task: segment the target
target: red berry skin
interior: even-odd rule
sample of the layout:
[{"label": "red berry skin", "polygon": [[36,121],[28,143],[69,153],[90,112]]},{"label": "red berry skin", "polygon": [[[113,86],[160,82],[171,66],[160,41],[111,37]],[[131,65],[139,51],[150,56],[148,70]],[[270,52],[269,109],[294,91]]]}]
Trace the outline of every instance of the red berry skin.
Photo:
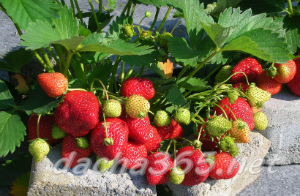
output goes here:
[{"label": "red berry skin", "polygon": [[129,132],[129,138],[141,144],[143,144],[147,143],[150,139],[149,133],[150,129],[150,121],[148,115],[143,119],[139,118],[132,118],[129,116],[126,117],[126,120],[125,120],[128,126]]},{"label": "red berry skin", "polygon": [[287,83],[287,85],[289,88],[295,95],[300,96],[300,57],[299,57],[295,59],[294,60],[294,61],[296,65],[296,73],[294,77],[291,81]]},{"label": "red berry skin", "polygon": [[173,161],[172,157],[168,154],[165,154],[161,152],[156,152],[150,155],[149,155],[147,159],[148,159],[149,163],[145,173],[148,185],[158,185],[163,184],[169,181],[168,177],[171,171],[171,169],[173,165]]},{"label": "red berry skin", "polygon": [[[240,97],[233,103],[231,104],[228,97],[226,97],[224,98],[218,102],[218,105],[223,108],[229,119],[236,120],[234,116],[231,112],[232,111],[235,115],[237,119],[241,119],[242,120],[248,124],[250,130],[252,130],[254,127],[254,121],[252,109],[247,101]],[[219,107],[215,106],[214,108],[214,112],[216,112],[216,115],[222,115],[224,116],[223,112]],[[228,109],[229,107],[231,110],[231,111]]]},{"label": "red berry skin", "polygon": [[257,78],[256,85],[263,90],[267,91],[268,92],[272,95],[274,95],[280,92],[281,88],[282,88],[282,84],[271,78],[272,77],[267,76],[267,71],[263,71]]},{"label": "red berry skin", "polygon": [[233,87],[234,88],[241,90],[243,93],[247,93],[245,92],[249,89],[249,85],[242,83],[236,83],[238,84],[234,84]]},{"label": "red berry skin", "polygon": [[[147,150],[145,146],[145,145],[137,143],[133,141],[128,141],[128,142],[124,149],[123,148],[121,159],[123,158],[127,158],[129,162],[128,161],[128,166],[125,161],[120,164],[128,169],[132,169],[131,168],[138,163],[142,163],[143,161],[137,159],[146,159],[147,157]],[[135,167],[135,169],[139,169],[141,167]]]},{"label": "red berry skin", "polygon": [[64,76],[64,75],[58,72],[54,73],[45,73],[39,74],[37,78],[38,82],[43,89],[49,97],[57,98],[57,97],[61,96],[65,92],[68,85],[68,81]]},{"label": "red berry skin", "polygon": [[103,143],[105,138],[106,138],[106,131],[104,121],[99,123],[96,127],[92,130],[90,138],[90,144],[91,148],[96,155],[102,158],[106,157],[109,161],[110,160],[114,159],[117,155],[118,152],[122,152],[127,144],[128,140],[128,128],[126,123],[118,118],[107,118],[106,121],[108,136],[108,138],[112,138],[113,140],[113,145],[108,146]]},{"label": "red berry skin", "polygon": [[184,135],[184,133],[182,127],[173,119],[171,119],[171,123],[168,125],[160,127],[157,127],[158,134],[160,135],[161,139],[161,140],[172,139],[176,137],[183,137]]},{"label": "red berry skin", "polygon": [[215,156],[215,165],[214,167],[209,174],[209,176],[213,179],[217,180],[222,179],[228,179],[232,178],[238,173],[239,169],[239,164],[235,158],[234,158],[229,154],[225,152],[221,152],[223,153],[217,153]]},{"label": "red berry skin", "polygon": [[149,134],[149,141],[143,145],[147,146],[146,147],[148,154],[150,154],[152,152],[156,152],[156,151],[160,146],[160,144],[162,141],[158,133],[156,128],[150,125]]},{"label": "red berry skin", "polygon": [[63,139],[62,148],[62,157],[65,158],[69,158],[71,153],[74,152],[76,152],[76,155],[75,155],[72,163],[65,163],[65,166],[68,167],[72,168],[78,164],[77,161],[81,158],[89,157],[92,151],[90,147],[86,149],[83,149],[79,147],[77,147],[76,140],[73,136],[69,135],[68,135]]},{"label": "red berry skin", "polygon": [[80,91],[71,91],[66,94],[63,102],[59,104],[56,110],[54,115],[56,123],[57,123],[58,127],[67,133],[75,137],[79,137],[87,135],[91,129],[93,129],[99,122],[99,117],[101,114],[101,106],[98,100],[94,94],[90,92]]},{"label": "red berry skin", "polygon": [[[46,142],[51,146],[53,146],[57,144],[62,142],[62,139],[53,139],[52,134],[52,129],[55,124],[54,116],[52,115],[43,115],[42,117],[41,115],[39,126],[39,137],[43,139],[47,139]],[[33,140],[37,138],[37,127],[38,115],[36,115],[35,113],[31,115],[28,122],[28,136],[29,140]]]},{"label": "red berry skin", "polygon": [[286,63],[280,64],[275,63],[274,66],[275,67],[277,68],[278,74],[279,75],[274,76],[274,80],[275,80],[280,83],[287,83],[291,81],[294,77],[296,73],[296,64],[294,60],[291,60]]},{"label": "red berry skin", "polygon": [[[201,143],[202,143],[201,148],[202,151],[219,151],[220,149],[215,142],[218,142],[219,140],[217,137],[214,137],[213,142],[211,137],[207,132],[205,135],[205,127],[207,126],[203,125],[199,125],[197,129],[198,133],[199,132],[202,126],[203,126],[200,137],[200,139]],[[226,133],[220,137],[220,141],[226,134]],[[205,118],[205,122],[209,121],[208,120],[208,118]],[[199,138],[198,137],[198,135],[195,135],[195,139]],[[205,139],[203,140],[201,140],[201,139]],[[211,118],[213,117],[212,115]]]},{"label": "red berry skin", "polygon": [[145,99],[149,100],[154,97],[155,93],[155,89],[154,89],[152,81],[148,79],[144,78],[130,77],[123,82],[121,89],[121,95],[125,97],[129,97],[134,94],[137,95],[143,96]]},{"label": "red berry skin", "polygon": [[[262,72],[262,68],[260,64],[258,63],[256,59],[250,58],[249,57],[240,61],[233,69],[231,73],[231,75],[237,72],[244,72],[248,78],[249,83],[255,82],[258,75]],[[237,74],[236,74],[231,78],[232,84],[241,83],[246,83],[246,79],[244,75],[245,74],[239,73]]]},{"label": "red berry skin", "polygon": [[[185,146],[187,147],[180,148],[177,153],[176,157],[182,156],[178,161],[182,160],[183,159],[187,159],[191,160],[192,165],[192,169],[187,173],[185,174],[185,178],[181,184],[187,186],[191,186],[199,184],[207,179],[209,175],[209,166],[205,159],[205,157],[198,148],[194,150],[193,146]],[[184,170],[188,165],[185,163],[178,165]],[[186,156],[181,155],[179,155],[183,153],[191,153]]]}]

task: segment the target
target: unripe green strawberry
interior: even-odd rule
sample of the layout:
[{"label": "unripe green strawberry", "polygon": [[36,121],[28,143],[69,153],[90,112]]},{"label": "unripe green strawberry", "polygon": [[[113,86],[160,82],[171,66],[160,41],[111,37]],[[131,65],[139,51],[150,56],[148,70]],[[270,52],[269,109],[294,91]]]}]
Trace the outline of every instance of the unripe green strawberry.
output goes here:
[{"label": "unripe green strawberry", "polygon": [[171,119],[167,113],[167,112],[160,110],[159,110],[154,117],[153,122],[157,125],[155,126],[162,127],[168,125],[171,123]]},{"label": "unripe green strawberry", "polygon": [[[215,82],[220,83],[224,81],[230,77],[232,69],[233,69],[233,66],[229,65],[226,65],[222,67],[219,71],[215,77]],[[231,81],[229,80],[225,83],[230,83]]]},{"label": "unripe green strawberry", "polygon": [[145,17],[150,18],[152,15],[153,14],[149,11],[146,11],[145,13]]},{"label": "unripe green strawberry", "polygon": [[148,100],[147,100],[143,97],[139,95],[131,95],[127,100],[125,104],[125,108],[126,112],[130,117],[135,118],[144,118],[147,114],[150,109],[150,104]]},{"label": "unripe green strawberry", "polygon": [[233,138],[228,135],[227,135],[225,136],[224,136],[220,142],[220,148],[223,152],[224,151],[228,152],[235,147],[235,143]]},{"label": "unripe green strawberry", "polygon": [[65,137],[66,135],[67,134],[56,125],[52,128],[52,135],[53,139],[61,139]]},{"label": "unripe green strawberry", "polygon": [[262,112],[256,112],[254,115],[254,120],[255,126],[254,128],[258,130],[262,131],[266,129],[268,125],[268,119],[266,114]]},{"label": "unripe green strawberry", "polygon": [[124,33],[125,37],[130,38],[134,36],[134,31],[132,25],[128,24],[126,24],[123,28],[122,26],[123,35]]},{"label": "unripe green strawberry", "polygon": [[175,168],[172,168],[168,178],[169,178],[170,182],[176,185],[181,184],[185,177],[184,171],[179,167]]},{"label": "unripe green strawberry", "polygon": [[44,158],[49,152],[50,151],[50,147],[48,143],[44,140],[40,138],[38,138],[34,140],[29,144],[29,151],[30,153],[33,157],[36,162],[41,162]]},{"label": "unripe green strawberry", "polygon": [[145,40],[150,38],[152,33],[153,32],[143,30],[141,33],[140,38],[140,39]]},{"label": "unripe green strawberry", "polygon": [[167,45],[169,41],[167,40],[172,37],[174,36],[170,33],[166,32],[164,32],[164,33],[158,36],[158,42],[157,42],[160,47],[167,50],[168,49],[168,45]]},{"label": "unripe green strawberry", "polygon": [[109,117],[118,117],[120,116],[122,112],[122,108],[121,103],[116,100],[110,100],[106,101],[103,107],[103,111],[106,116]]},{"label": "unripe green strawberry", "polygon": [[181,109],[176,110],[174,118],[176,122],[180,124],[184,124],[186,125],[190,124],[190,112],[189,110],[184,108],[179,108]]},{"label": "unripe green strawberry", "polygon": [[261,89],[257,87],[256,87],[254,83],[252,83],[249,87],[249,88],[246,93],[246,94],[248,97],[248,101],[249,103],[252,107],[255,106],[259,108],[263,106],[263,104],[271,98],[271,94],[268,92]]},{"label": "unripe green strawberry", "polygon": [[219,137],[229,130],[232,126],[232,123],[228,120],[225,118],[221,116],[215,116],[210,120],[208,120],[206,128],[210,136],[217,137]]},{"label": "unripe green strawberry", "polygon": [[113,164],[114,163],[114,159],[109,161],[110,160],[104,159],[106,158],[101,158],[98,156],[97,156],[96,160],[98,161],[99,159],[102,159],[101,160],[98,167],[101,172],[105,172],[109,170]]},{"label": "unripe green strawberry", "polygon": [[79,147],[83,149],[88,149],[89,147],[89,143],[88,139],[87,139],[84,137],[78,137],[80,138],[76,138],[76,143],[77,147]]},{"label": "unripe green strawberry", "polygon": [[232,157],[234,157],[238,155],[239,153],[239,148],[235,146],[235,147],[230,150],[230,152],[229,152]]}]

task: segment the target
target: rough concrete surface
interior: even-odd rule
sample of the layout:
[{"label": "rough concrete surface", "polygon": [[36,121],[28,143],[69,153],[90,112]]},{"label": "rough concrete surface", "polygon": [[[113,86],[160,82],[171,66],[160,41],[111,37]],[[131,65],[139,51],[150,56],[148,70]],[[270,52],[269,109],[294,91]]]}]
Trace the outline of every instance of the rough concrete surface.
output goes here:
[{"label": "rough concrete surface", "polygon": [[236,158],[240,164],[240,168],[238,174],[234,178],[226,180],[215,180],[208,178],[205,182],[198,185],[192,186],[174,185],[168,181],[167,185],[173,192],[175,196],[180,196],[184,195],[193,196],[232,196],[236,195],[240,192],[247,186],[253,182],[258,178],[260,174],[259,170],[265,156],[266,155],[271,144],[269,140],[268,140],[260,134],[256,132],[251,132],[251,141],[247,144],[237,144],[238,148],[239,146],[240,154]]},{"label": "rough concrete surface", "polygon": [[273,96],[269,101],[264,104],[263,111],[267,116],[269,121],[269,125],[265,131],[261,131],[260,133],[270,140],[272,143],[270,150],[265,159],[265,164],[270,165],[284,165],[294,163],[300,163],[300,122],[299,118],[300,114],[299,107],[300,109],[300,99],[289,91],[289,90],[285,85],[280,93]]},{"label": "rough concrete surface", "polygon": [[81,175],[79,174],[74,174],[74,170],[70,170],[66,173],[57,174],[58,170],[54,165],[61,157],[61,146],[53,147],[50,152],[42,162],[37,163],[33,160],[28,196],[48,195],[63,196],[73,196],[86,195],[93,196],[109,195],[132,196],[149,196],[156,195],[156,188],[147,184],[145,176],[134,176],[126,172],[122,172],[118,169],[115,171],[110,171],[103,173],[97,173],[91,169],[93,167],[93,163],[86,173]]}]

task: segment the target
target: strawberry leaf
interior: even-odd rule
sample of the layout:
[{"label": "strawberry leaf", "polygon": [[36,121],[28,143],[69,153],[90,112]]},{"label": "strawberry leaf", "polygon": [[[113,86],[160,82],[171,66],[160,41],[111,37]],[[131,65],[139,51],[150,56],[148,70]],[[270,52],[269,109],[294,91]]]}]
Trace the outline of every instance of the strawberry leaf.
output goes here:
[{"label": "strawberry leaf", "polygon": [[49,97],[41,87],[39,84],[37,84],[33,87],[35,88],[29,92],[29,95],[27,100],[23,102],[19,109],[22,109],[23,110],[29,115],[33,113],[42,114],[52,110],[57,107],[58,107],[59,103],[60,103],[63,101],[62,97],[56,99]]},{"label": "strawberry leaf", "polygon": [[[94,78],[96,78],[102,81],[105,86],[108,84],[108,78],[111,73],[112,67],[110,64],[101,64],[103,65],[99,65],[93,69],[87,74],[87,78],[88,84],[91,84]],[[103,88],[101,84],[97,81],[96,80],[93,86],[96,87],[98,87]]]},{"label": "strawberry leaf", "polygon": [[1,172],[0,179],[0,186],[7,186],[13,184],[14,181],[20,176],[24,173],[29,172],[30,172],[31,169],[32,157],[29,153],[25,153],[27,154],[22,154],[16,157],[15,159],[11,160],[7,160],[4,164],[0,165],[0,174]]},{"label": "strawberry leaf", "polygon": [[[206,86],[207,82],[202,80],[198,78],[190,78],[182,87],[189,90],[193,91],[197,91],[200,92],[206,90],[210,88],[210,86]],[[181,83],[185,81],[186,77],[181,78],[178,82],[179,87]]]},{"label": "strawberry leaf", "polygon": [[22,29],[26,29],[29,25],[30,22],[34,22],[37,20],[45,21],[50,22],[52,18],[59,18],[58,11],[61,7],[60,5],[56,3],[56,0],[50,0],[46,1],[42,0],[0,0],[7,13],[12,19],[14,23],[18,24],[18,26]]},{"label": "strawberry leaf", "polygon": [[75,79],[71,81],[70,80],[68,88],[80,88],[87,89],[89,86],[87,83],[80,79]]},{"label": "strawberry leaf", "polygon": [[172,6],[177,9],[181,9],[182,6],[181,5],[182,0],[165,0],[161,1],[155,0],[134,0],[135,3],[138,3],[148,5],[152,5],[160,8],[160,7],[164,6],[162,7],[167,7]]},{"label": "strawberry leaf", "polygon": [[9,109],[15,107],[16,105],[12,96],[7,86],[4,81],[0,80],[0,110]]},{"label": "strawberry leaf", "polygon": [[139,67],[144,66],[149,66],[151,70],[151,64],[157,63],[156,62],[156,60],[155,60],[158,55],[157,52],[153,52],[150,54],[148,54],[140,56],[136,55],[132,55],[120,56],[122,60],[131,65],[131,66],[135,66]]},{"label": "strawberry leaf", "polygon": [[252,9],[254,14],[265,13],[269,13],[267,14],[281,12],[285,9],[285,5],[286,1],[284,0],[252,0],[250,1],[243,1],[239,4],[242,10],[245,10],[250,8]]},{"label": "strawberry leaf", "polygon": [[30,62],[33,56],[31,52],[29,51],[27,51],[23,48],[18,48],[20,49],[7,53],[9,54],[6,54],[4,58],[3,57],[4,62],[0,62],[0,69],[2,70],[9,71],[17,73],[21,73],[21,71],[20,69],[25,65]]},{"label": "strawberry leaf", "polygon": [[27,196],[27,193],[29,185],[30,176],[30,172],[23,174],[21,177],[17,178],[18,179],[14,182],[12,188],[11,186],[12,191],[10,193],[14,196]]},{"label": "strawberry leaf", "polygon": [[[217,2],[213,1],[208,4],[206,9],[208,14],[210,15],[214,15],[218,16],[221,12],[227,8],[232,7],[234,7],[243,0],[217,0]],[[201,2],[203,2],[202,0]]]},{"label": "strawberry leaf", "polygon": [[124,39],[128,39],[123,35],[122,31],[122,27],[126,25],[128,23],[130,24],[133,20],[131,16],[126,16],[125,14],[121,14],[121,15],[116,17],[116,18],[111,24],[109,27],[109,37],[112,38],[116,39],[119,38]]},{"label": "strawberry leaf", "polygon": [[162,152],[166,151],[167,148],[172,140],[170,139],[169,139],[162,141],[160,144],[160,146],[157,151]]},{"label": "strawberry leaf", "polygon": [[22,140],[23,142],[24,140],[24,135],[26,135],[26,128],[22,122],[20,116],[18,115],[16,110],[9,110],[7,111],[1,111],[0,114],[0,158],[1,156],[5,156],[10,152],[14,152],[16,147],[16,146],[20,146]]},{"label": "strawberry leaf", "polygon": [[283,26],[286,30],[286,34],[285,35],[287,39],[287,41],[290,46],[290,48],[294,54],[297,50],[297,47],[300,47],[300,29],[299,25],[300,15],[296,15],[291,18],[289,16],[285,16],[283,19]]},{"label": "strawberry leaf", "polygon": [[186,101],[181,92],[179,88],[175,86],[173,86],[168,92],[166,95],[166,97],[168,100],[170,102],[175,105],[181,105],[186,103]]}]

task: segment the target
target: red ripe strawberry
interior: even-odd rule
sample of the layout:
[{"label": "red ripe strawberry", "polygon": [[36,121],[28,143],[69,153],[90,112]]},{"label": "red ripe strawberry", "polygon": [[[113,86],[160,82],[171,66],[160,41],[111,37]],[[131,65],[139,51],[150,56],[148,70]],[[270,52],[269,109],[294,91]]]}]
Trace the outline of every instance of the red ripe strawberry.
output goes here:
[{"label": "red ripe strawberry", "polygon": [[[244,72],[248,78],[249,83],[255,82],[258,75],[262,72],[262,68],[260,64],[258,63],[256,59],[250,58],[246,58],[242,60],[232,69],[231,75],[237,72]],[[244,75],[245,74],[239,73],[237,74],[236,74],[231,78],[232,84],[241,83],[246,83],[246,79]]]},{"label": "red ripe strawberry", "polygon": [[73,161],[68,163],[69,162],[65,163],[66,167],[71,167],[71,168],[78,164],[78,162],[77,164],[78,159],[82,158],[89,157],[92,151],[90,147],[86,148],[88,149],[83,149],[79,147],[77,147],[76,139],[72,136],[71,135],[67,135],[64,139],[62,145],[62,157],[65,158],[69,158],[71,153],[74,152],[76,152],[76,154],[74,157]]},{"label": "red ripe strawberry", "polygon": [[242,83],[236,83],[238,84],[234,84],[233,87],[234,88],[241,90],[243,93],[247,93],[245,92],[249,89],[249,85]]},{"label": "red ripe strawberry", "polygon": [[[55,124],[54,116],[48,115],[43,115],[42,117],[41,115],[39,126],[39,137],[42,139],[47,139],[46,142],[51,146],[53,146],[61,142],[63,140],[59,139],[53,139],[52,134],[52,129]],[[37,125],[38,115],[34,114],[32,114],[29,119],[28,124],[28,136],[29,140],[33,140],[37,138]]]},{"label": "red ripe strawberry", "polygon": [[[126,162],[122,162],[121,165],[122,165],[128,169],[130,169],[135,165],[138,163],[142,163],[142,160],[139,159],[145,158],[146,160],[147,156],[147,150],[145,146],[145,145],[137,143],[133,141],[129,141],[125,147],[122,152],[122,157],[120,158],[127,158],[128,160],[129,161],[127,166],[126,167]],[[135,169],[139,169],[137,166]]]},{"label": "red ripe strawberry", "polygon": [[171,169],[173,165],[173,161],[172,157],[168,154],[165,154],[161,152],[156,152],[150,155],[149,155],[147,159],[148,159],[149,163],[145,173],[147,181],[149,185],[158,185],[163,184],[169,181],[168,177],[171,171]]},{"label": "red ripe strawberry", "polygon": [[[203,151],[219,151],[220,149],[221,148],[217,147],[217,143],[215,143],[219,141],[220,140],[216,137],[214,137],[213,140],[213,142],[211,137],[207,132],[205,135],[205,125],[203,125],[203,129],[202,129],[200,137],[201,144],[202,142],[201,149]],[[199,125],[197,131],[199,132],[202,126],[202,125]],[[221,139],[227,134],[223,134],[220,138]],[[195,139],[199,138],[198,137],[198,135],[195,135]],[[208,119],[206,117],[205,121],[206,123]],[[213,117],[212,115],[211,118]],[[202,139],[204,140],[201,140]]]},{"label": "red ripe strawberry", "polygon": [[282,88],[282,84],[273,79],[271,77],[267,76],[267,71],[263,71],[257,78],[256,83],[257,87],[268,92],[272,95],[274,95],[280,92],[281,88]]},{"label": "red ripe strawberry", "polygon": [[[128,139],[128,128],[126,123],[118,118],[108,118],[107,117],[106,122],[107,123],[101,122],[92,130],[90,138],[90,144],[93,151],[96,155],[102,158],[106,158],[105,157],[109,160],[111,160],[115,158],[118,152],[122,152],[126,145],[127,145]],[[113,142],[113,145],[108,145],[108,146],[104,144],[104,140],[106,137],[106,131],[105,124],[107,128],[108,138],[112,138]]]},{"label": "red ripe strawberry", "polygon": [[150,126],[150,121],[148,115],[143,119],[139,118],[132,118],[129,116],[126,117],[126,120],[125,120],[128,126],[129,132],[129,138],[141,144],[144,144],[148,142],[150,138],[149,134]]},{"label": "red ripe strawberry", "polygon": [[130,77],[123,82],[121,89],[121,95],[125,97],[129,97],[134,94],[137,95],[143,96],[145,99],[150,100],[155,94],[155,89],[154,89],[152,81],[148,79],[144,78]]},{"label": "red ripe strawberry", "polygon": [[[240,119],[247,123],[249,127],[249,128],[251,131],[254,127],[254,120],[252,110],[250,106],[247,101],[240,97],[233,103],[231,104],[228,97],[224,97],[220,102],[219,100],[218,105],[223,108],[229,119],[235,120]],[[214,112],[216,112],[216,115],[224,115],[222,110],[219,107],[215,106],[214,108]],[[234,116],[230,111],[230,110],[236,115]],[[227,109],[230,108],[230,109],[231,110]],[[237,119],[235,119],[236,116]]]},{"label": "red ripe strawberry", "polygon": [[[177,153],[176,156],[178,159],[177,165],[178,164],[183,170],[189,165],[185,163],[179,165],[180,160],[184,159],[188,159],[191,160],[192,165],[192,169],[187,173],[185,174],[185,178],[181,184],[187,186],[193,186],[205,181],[209,175],[209,166],[205,159],[205,157],[199,149],[195,149],[195,151],[193,146],[185,146],[187,147],[180,148]],[[183,153],[187,155],[179,155]],[[181,156],[180,158],[178,157]]]},{"label": "red ripe strawberry", "polygon": [[184,135],[182,127],[173,119],[171,119],[171,123],[168,125],[161,127],[157,127],[158,134],[160,135],[161,139],[161,140],[172,139],[176,137],[183,137]]},{"label": "red ripe strawberry", "polygon": [[148,153],[155,152],[160,146],[160,144],[162,141],[158,133],[156,128],[150,125],[149,134],[149,140],[148,142],[144,144],[146,146],[147,150]]},{"label": "red ripe strawberry", "polygon": [[99,115],[101,115],[101,106],[97,98],[94,94],[90,92],[80,91],[71,91],[66,94],[63,102],[59,104],[54,114],[56,123],[57,123],[58,127],[67,133],[75,137],[79,137],[84,136],[99,123]]},{"label": "red ripe strawberry", "polygon": [[300,96],[300,57],[299,57],[295,59],[294,60],[294,61],[296,65],[296,73],[294,77],[291,81],[287,83],[287,85],[289,88],[295,95]]},{"label": "red ripe strawberry", "polygon": [[286,63],[280,64],[275,63],[274,66],[275,67],[277,68],[278,75],[274,76],[274,80],[275,80],[280,83],[287,83],[293,79],[296,73],[296,65],[294,61],[292,60]]},{"label": "red ripe strawberry", "polygon": [[39,74],[37,78],[38,82],[43,89],[49,97],[57,98],[57,97],[61,96],[65,92],[68,85],[68,81],[64,76],[63,74],[57,72],[55,73],[45,73]]},{"label": "red ripe strawberry", "polygon": [[211,172],[210,171],[209,176],[213,179],[217,180],[222,179],[229,179],[234,177],[237,173],[239,169],[239,164],[236,159],[235,159],[229,154],[225,152],[223,152],[215,155],[215,165]]}]

